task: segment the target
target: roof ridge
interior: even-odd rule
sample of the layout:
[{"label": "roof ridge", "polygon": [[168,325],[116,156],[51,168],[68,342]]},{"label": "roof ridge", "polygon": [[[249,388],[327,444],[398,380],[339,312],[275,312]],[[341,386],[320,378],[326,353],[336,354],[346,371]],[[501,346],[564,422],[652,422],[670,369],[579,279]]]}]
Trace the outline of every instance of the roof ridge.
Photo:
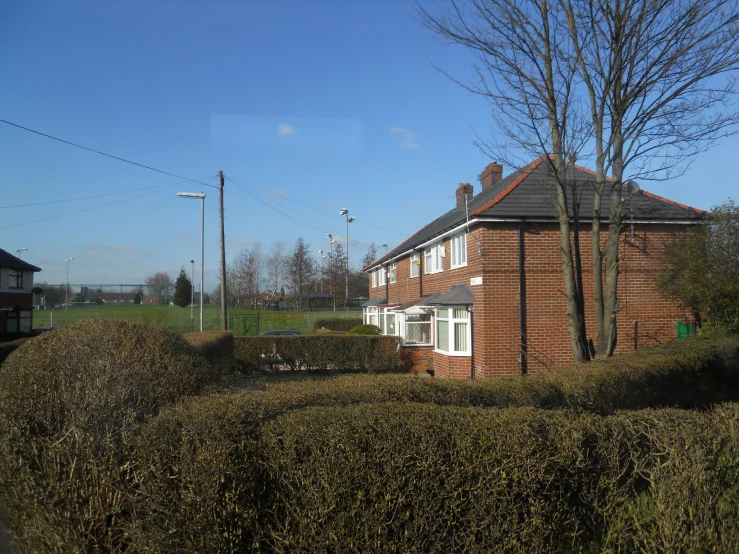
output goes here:
[{"label": "roof ridge", "polygon": [[473,211],[471,215],[478,216],[502,200],[516,188],[544,159],[547,155],[542,155],[537,159],[520,169],[521,175],[517,178],[493,199],[479,208]]}]

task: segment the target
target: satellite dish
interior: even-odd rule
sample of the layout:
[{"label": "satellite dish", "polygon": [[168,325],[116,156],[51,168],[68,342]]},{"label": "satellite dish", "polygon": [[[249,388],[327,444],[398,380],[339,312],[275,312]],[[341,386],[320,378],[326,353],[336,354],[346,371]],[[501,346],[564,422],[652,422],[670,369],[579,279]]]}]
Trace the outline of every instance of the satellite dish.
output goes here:
[{"label": "satellite dish", "polygon": [[34,294],[38,295],[43,293],[43,289],[40,287],[34,287],[31,292]]},{"label": "satellite dish", "polygon": [[632,195],[638,195],[642,194],[642,191],[638,183],[634,180],[629,180],[626,184],[628,192]]}]

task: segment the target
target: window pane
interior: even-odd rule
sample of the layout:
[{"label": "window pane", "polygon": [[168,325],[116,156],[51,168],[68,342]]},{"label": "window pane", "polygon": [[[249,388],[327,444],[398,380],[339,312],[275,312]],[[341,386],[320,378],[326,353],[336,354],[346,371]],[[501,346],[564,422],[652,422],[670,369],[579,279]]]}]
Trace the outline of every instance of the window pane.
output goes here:
[{"label": "window pane", "polygon": [[466,309],[467,308],[459,308],[455,307],[453,310],[453,317],[456,319],[469,319],[469,315]]},{"label": "window pane", "polygon": [[449,310],[446,308],[439,308],[437,311],[437,318],[447,318]]},{"label": "window pane", "polygon": [[467,327],[468,323],[455,323],[454,326],[454,352],[468,352]]},{"label": "window pane", "polygon": [[369,324],[374,325],[376,325],[377,319],[376,315],[374,314],[370,314],[369,317]]},{"label": "window pane", "polygon": [[449,351],[449,325],[448,321],[437,320],[437,349],[444,351]]},{"label": "window pane", "polygon": [[395,318],[395,314],[388,314],[387,317],[387,333],[388,335],[392,335],[396,334]]},{"label": "window pane", "polygon": [[31,312],[25,311],[20,313],[20,323],[19,332],[31,332]]}]

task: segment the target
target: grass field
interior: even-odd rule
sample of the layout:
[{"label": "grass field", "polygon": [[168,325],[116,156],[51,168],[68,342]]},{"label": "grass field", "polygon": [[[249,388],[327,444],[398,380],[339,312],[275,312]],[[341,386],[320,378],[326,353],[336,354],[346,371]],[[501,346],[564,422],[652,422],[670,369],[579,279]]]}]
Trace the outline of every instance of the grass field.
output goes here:
[{"label": "grass field", "polygon": [[[104,305],[64,310],[47,310],[35,311],[33,315],[33,327],[60,327],[76,320],[90,318],[113,318],[134,321],[141,321],[160,325],[177,332],[187,332],[191,331],[190,309],[158,305],[137,305],[109,306]],[[315,319],[329,317],[361,317],[361,311],[335,311],[289,312],[234,310],[231,314],[233,322],[232,327],[236,335],[257,334],[257,317],[259,332],[272,329],[286,329],[297,330],[304,334],[313,334],[313,323]],[[216,306],[206,306],[204,312],[204,329],[216,330],[220,328],[220,309]],[[199,308],[194,309],[194,329],[199,331]]]}]

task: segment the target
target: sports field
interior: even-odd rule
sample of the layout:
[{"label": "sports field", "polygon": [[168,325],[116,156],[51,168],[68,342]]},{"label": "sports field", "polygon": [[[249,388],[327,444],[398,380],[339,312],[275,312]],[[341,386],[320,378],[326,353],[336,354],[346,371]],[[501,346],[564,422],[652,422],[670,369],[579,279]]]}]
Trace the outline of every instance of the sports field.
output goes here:
[{"label": "sports field", "polygon": [[[88,318],[112,318],[153,323],[178,332],[187,332],[191,330],[191,309],[159,305],[97,305],[88,307],[65,310],[40,310],[33,313],[33,328],[46,327],[60,327],[77,320]],[[235,310],[231,313],[234,333],[238,335],[247,334],[251,335],[263,331],[273,329],[290,329],[299,331],[303,334],[313,333],[313,323],[317,318],[336,317],[361,317],[361,311],[355,310],[349,312],[341,310],[329,311],[293,312],[259,311]],[[206,306],[204,310],[204,329],[211,330],[220,329],[220,310],[218,306]],[[193,328],[199,331],[199,307],[193,310]]]}]

